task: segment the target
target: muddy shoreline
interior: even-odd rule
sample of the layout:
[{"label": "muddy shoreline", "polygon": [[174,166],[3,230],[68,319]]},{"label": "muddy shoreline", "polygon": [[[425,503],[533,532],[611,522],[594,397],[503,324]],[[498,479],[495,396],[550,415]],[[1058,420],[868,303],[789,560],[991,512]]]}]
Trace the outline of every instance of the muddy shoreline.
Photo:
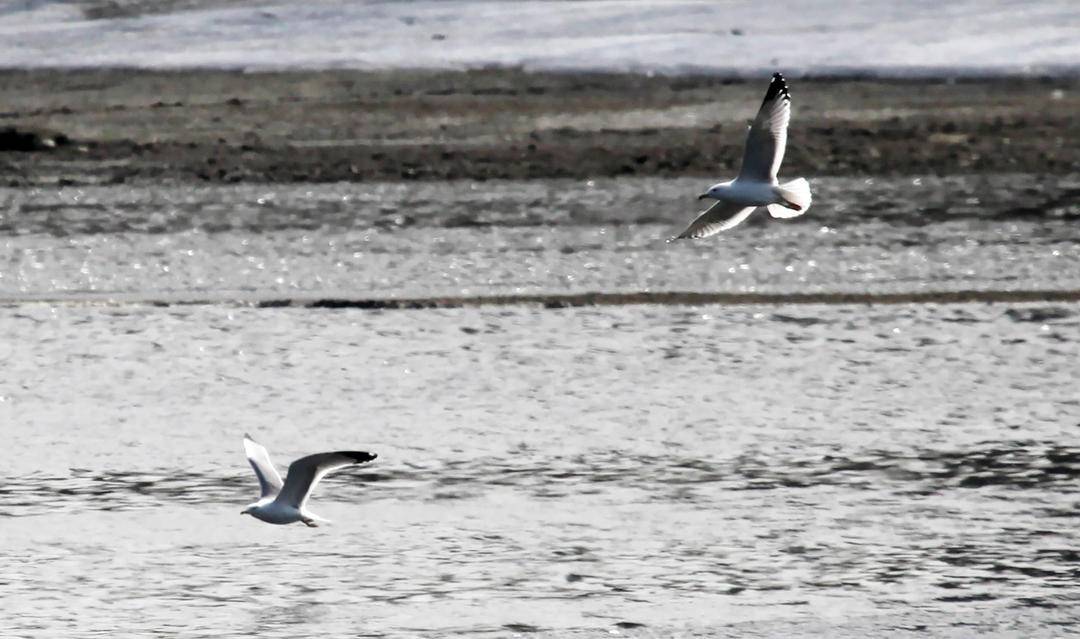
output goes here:
[{"label": "muddy shoreline", "polygon": [[[247,73],[235,71],[108,70],[0,70],[0,128],[37,136],[18,150],[0,150],[0,184],[14,187],[140,182],[231,183],[582,178],[633,175],[672,176],[720,176],[738,169],[744,128],[756,107],[765,83],[709,76],[681,77],[586,73],[527,73],[513,68],[460,72],[396,71],[392,72],[334,71]],[[933,175],[999,173],[1071,174],[1080,171],[1080,80],[1044,78],[889,80],[858,78],[803,78],[791,80],[795,109],[784,173],[788,175]]]}]

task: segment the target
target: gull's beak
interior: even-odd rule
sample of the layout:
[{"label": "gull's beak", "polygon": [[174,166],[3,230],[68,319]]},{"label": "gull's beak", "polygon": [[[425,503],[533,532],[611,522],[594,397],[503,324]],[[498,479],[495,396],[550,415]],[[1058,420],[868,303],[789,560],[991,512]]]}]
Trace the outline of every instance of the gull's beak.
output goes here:
[{"label": "gull's beak", "polygon": [[707,192],[698,196],[698,200],[701,200],[710,198],[711,196]]}]

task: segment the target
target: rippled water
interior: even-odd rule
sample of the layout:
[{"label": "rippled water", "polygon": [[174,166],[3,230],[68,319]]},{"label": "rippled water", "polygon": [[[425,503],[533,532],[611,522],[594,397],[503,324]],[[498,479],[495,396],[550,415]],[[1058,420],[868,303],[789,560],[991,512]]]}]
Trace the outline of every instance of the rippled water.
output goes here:
[{"label": "rippled water", "polygon": [[664,290],[753,291],[887,291],[985,289],[1080,288],[1080,177],[1014,175],[964,178],[816,179],[813,214],[780,224],[759,213],[735,233],[707,242],[667,244],[665,240],[682,229],[701,207],[694,197],[704,186],[700,179],[330,185],[126,188],[100,187],[54,191],[0,189],[0,296],[20,298],[37,294],[134,293],[150,297],[228,292],[237,296],[306,294],[315,291],[384,297],[470,294]]},{"label": "rippled water", "polygon": [[[1077,285],[1077,232],[1065,214],[921,220],[875,216],[847,225],[826,203],[820,219],[753,227],[712,244],[663,246],[668,221],[615,225],[610,218],[569,228],[445,227],[433,222],[376,231],[325,223],[307,231],[285,226],[212,232],[192,228],[136,230],[120,190],[98,192],[101,220],[130,217],[125,228],[47,232],[24,207],[8,232],[0,327],[0,415],[5,443],[0,481],[0,588],[8,636],[599,636],[1061,636],[1077,633],[1080,536],[1080,304],[638,306],[556,309],[529,306],[403,311],[262,308],[226,303],[170,306],[82,303],[92,290],[126,291],[152,299],[164,292],[295,290],[246,264],[252,246],[286,261],[274,271],[297,286],[357,291],[379,280],[390,295],[489,290],[474,268],[440,278],[454,261],[502,267],[498,287],[544,290],[738,290],[743,286],[796,291],[804,283],[819,290],[990,288],[1069,288]],[[335,523],[318,528],[268,526],[238,514],[257,489],[239,443],[245,431],[266,444],[280,465],[311,450],[353,446],[380,453],[377,463],[327,478],[310,506]],[[324,268],[365,232],[371,247],[336,276]],[[805,263],[808,255],[845,256],[824,273],[766,266]],[[9,192],[9,211],[52,195]],[[451,188],[444,194],[449,212],[477,205]],[[527,266],[561,264],[584,282]],[[198,197],[240,198],[243,189],[200,191]],[[751,265],[727,276],[723,266],[740,258]],[[719,274],[700,275],[711,260]],[[27,302],[35,294],[61,301]]]}]

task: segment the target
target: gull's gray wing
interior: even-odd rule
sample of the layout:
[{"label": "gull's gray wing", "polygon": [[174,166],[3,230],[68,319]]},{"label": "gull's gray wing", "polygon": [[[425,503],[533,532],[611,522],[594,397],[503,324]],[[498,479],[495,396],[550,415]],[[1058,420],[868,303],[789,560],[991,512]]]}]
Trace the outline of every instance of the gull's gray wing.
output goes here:
[{"label": "gull's gray wing", "polygon": [[758,113],[748,132],[739,179],[771,182],[775,179],[785,152],[788,125],[790,118],[790,97],[786,83],[782,75],[776,72],[773,77]]},{"label": "gull's gray wing", "polygon": [[376,458],[377,454],[360,451],[337,451],[315,454],[300,458],[290,465],[284,485],[275,501],[297,508],[302,508],[314,487],[329,472],[346,466],[368,462]]},{"label": "gull's gray wing", "polygon": [[283,483],[279,474],[272,463],[266,449],[245,434],[244,439],[244,445],[246,456],[258,479],[261,490],[261,498],[275,495],[281,490]]},{"label": "gull's gray wing", "polygon": [[718,201],[709,208],[703,212],[681,233],[672,239],[698,239],[707,237],[734,227],[742,222],[753,212],[756,207],[745,207],[741,205],[724,201]]}]

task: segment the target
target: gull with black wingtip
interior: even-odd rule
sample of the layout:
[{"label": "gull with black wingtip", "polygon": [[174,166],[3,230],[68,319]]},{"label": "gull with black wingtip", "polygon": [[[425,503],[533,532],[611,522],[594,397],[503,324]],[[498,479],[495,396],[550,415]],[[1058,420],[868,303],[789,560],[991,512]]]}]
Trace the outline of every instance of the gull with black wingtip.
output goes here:
[{"label": "gull with black wingtip", "polygon": [[791,110],[791,100],[785,80],[779,72],[773,76],[761,106],[749,130],[740,173],[734,180],[713,185],[698,199],[713,199],[717,202],[702,213],[681,233],[671,240],[704,238],[732,228],[744,221],[757,207],[765,206],[773,218],[792,218],[804,214],[812,202],[808,181],[801,178],[782,184],[778,182],[777,173],[784,156]]},{"label": "gull with black wingtip", "polygon": [[245,453],[258,479],[261,490],[261,498],[243,510],[241,514],[248,514],[270,524],[288,524],[300,521],[310,527],[316,527],[319,522],[329,523],[307,510],[305,506],[310,493],[321,479],[330,472],[347,466],[369,462],[378,456],[373,453],[358,451],[339,451],[319,453],[299,458],[291,464],[284,483],[271,461],[267,450],[245,434],[244,441]]}]

